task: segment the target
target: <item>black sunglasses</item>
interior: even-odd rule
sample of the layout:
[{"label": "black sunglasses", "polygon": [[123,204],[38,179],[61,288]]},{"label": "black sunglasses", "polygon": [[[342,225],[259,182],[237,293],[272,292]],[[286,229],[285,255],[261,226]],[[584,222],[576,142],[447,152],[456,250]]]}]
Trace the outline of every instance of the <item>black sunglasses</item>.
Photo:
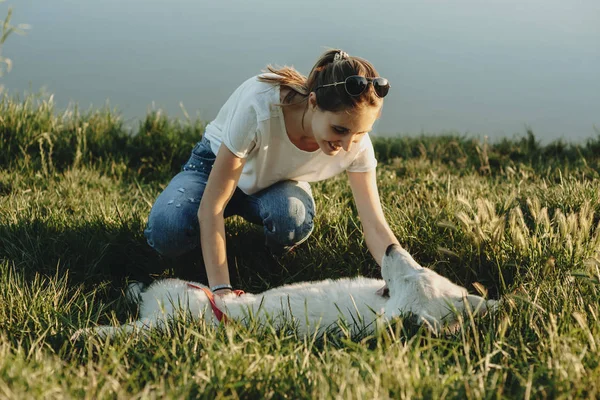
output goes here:
[{"label": "black sunglasses", "polygon": [[388,93],[391,86],[386,78],[379,77],[369,78],[357,75],[353,75],[346,78],[344,82],[339,82],[318,86],[315,90],[325,87],[336,86],[342,84],[344,84],[346,92],[351,96],[358,96],[364,92],[370,83],[372,83],[376,95],[381,98],[385,97]]}]

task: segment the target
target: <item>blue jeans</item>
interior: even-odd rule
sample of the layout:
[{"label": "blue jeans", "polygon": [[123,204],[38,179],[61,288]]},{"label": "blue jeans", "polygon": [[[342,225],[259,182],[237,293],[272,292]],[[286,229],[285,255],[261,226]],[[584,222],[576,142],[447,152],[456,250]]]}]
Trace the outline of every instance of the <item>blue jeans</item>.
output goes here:
[{"label": "blue jeans", "polygon": [[[188,161],[159,196],[152,207],[144,233],[149,245],[161,254],[167,256],[178,256],[191,250],[200,244],[198,213],[199,206],[210,173],[216,157],[212,151],[209,140],[204,137],[195,146]],[[275,252],[279,253],[300,243],[308,238],[313,229],[313,219],[315,211],[315,205],[310,186],[307,182],[288,181],[279,182],[253,195],[247,195],[237,187],[225,210],[225,218],[237,214],[252,223],[263,225],[266,238],[266,245]]]}]

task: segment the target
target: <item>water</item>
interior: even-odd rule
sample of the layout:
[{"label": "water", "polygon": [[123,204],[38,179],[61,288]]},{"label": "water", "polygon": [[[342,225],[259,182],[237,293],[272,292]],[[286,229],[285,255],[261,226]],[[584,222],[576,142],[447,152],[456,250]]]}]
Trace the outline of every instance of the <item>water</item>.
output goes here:
[{"label": "water", "polygon": [[382,135],[455,132],[494,139],[524,133],[528,126],[545,142],[555,139],[578,140],[597,136],[600,123],[600,4],[595,0],[528,0],[381,1],[361,2],[354,0],[259,1],[153,0],[25,0],[0,4],[0,15],[4,16],[9,5],[14,7],[13,23],[30,23],[31,27],[26,36],[10,36],[2,53],[13,60],[14,69],[0,80],[13,94],[43,88],[54,95],[60,109],[75,101],[83,108],[104,106],[108,98],[132,126],[154,106],[182,118],[181,103],[192,117],[211,120],[236,86],[269,64],[292,65],[306,74],[326,47],[339,47],[351,54],[368,58],[393,85],[381,118],[375,126],[375,134]]}]

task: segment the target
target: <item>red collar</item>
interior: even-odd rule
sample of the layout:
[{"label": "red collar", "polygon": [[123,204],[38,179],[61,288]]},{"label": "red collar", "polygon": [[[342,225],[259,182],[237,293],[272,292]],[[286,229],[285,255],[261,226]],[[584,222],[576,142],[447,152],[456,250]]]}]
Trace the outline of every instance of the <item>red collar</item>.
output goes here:
[{"label": "red collar", "polygon": [[[227,316],[218,308],[215,301],[213,292],[207,288],[198,286],[191,283],[187,283],[187,286],[192,288],[201,290],[205,293],[209,300],[214,313],[216,318],[220,322],[226,323],[228,320]],[[233,292],[239,297],[245,292],[241,290],[234,290]]]}]

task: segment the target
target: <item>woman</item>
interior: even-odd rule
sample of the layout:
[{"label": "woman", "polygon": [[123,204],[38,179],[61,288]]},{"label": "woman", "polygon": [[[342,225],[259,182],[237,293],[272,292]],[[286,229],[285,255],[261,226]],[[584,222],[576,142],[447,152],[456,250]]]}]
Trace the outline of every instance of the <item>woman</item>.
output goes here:
[{"label": "woman", "polygon": [[331,50],[322,54],[306,79],[292,68],[267,68],[271,72],[249,79],[237,88],[211,123],[182,170],[159,196],[152,208],[145,233],[149,244],[163,255],[176,256],[197,247],[199,236],[210,288],[215,294],[226,295],[232,291],[227,263],[224,219],[231,215],[239,215],[251,222],[264,225],[267,246],[275,250],[289,249],[305,241],[312,231],[315,207],[309,183],[325,179],[346,171],[362,224],[367,245],[376,262],[380,263],[385,250],[391,243],[399,244],[384,218],[376,183],[374,151],[368,133],[381,113],[384,98],[391,87],[386,79],[379,76],[370,62],[338,50]]}]

